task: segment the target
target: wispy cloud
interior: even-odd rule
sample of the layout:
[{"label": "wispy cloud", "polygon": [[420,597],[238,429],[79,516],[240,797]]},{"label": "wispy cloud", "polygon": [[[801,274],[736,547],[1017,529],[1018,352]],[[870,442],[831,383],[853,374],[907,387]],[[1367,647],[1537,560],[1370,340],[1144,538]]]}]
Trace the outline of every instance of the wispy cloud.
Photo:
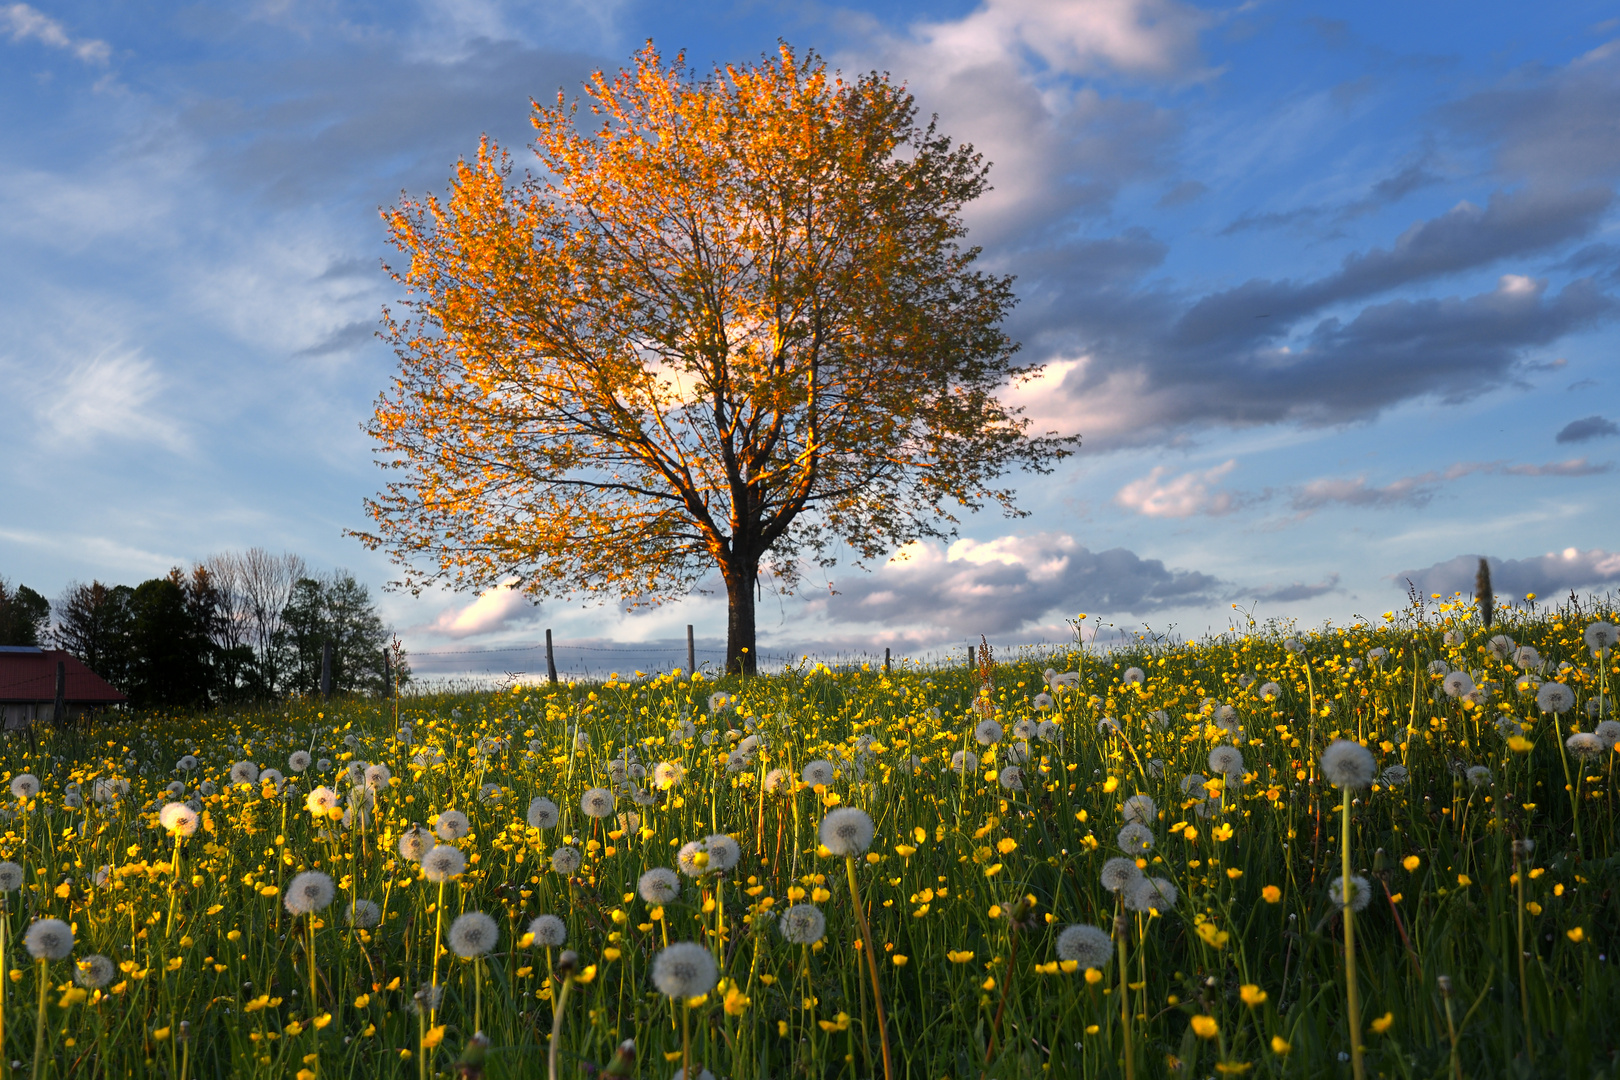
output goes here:
[{"label": "wispy cloud", "polygon": [[190,445],[186,432],[161,406],[166,384],[156,365],[136,350],[110,348],[80,363],[71,365],[34,395],[33,403],[61,443],[88,443],[107,438],[153,443],[178,452]]},{"label": "wispy cloud", "polygon": [[94,65],[106,65],[110,59],[111,48],[105,41],[89,38],[78,38],[70,34],[61,23],[23,2],[0,6],[0,32],[8,33],[13,42],[37,41],[49,47],[67,51],[80,60]]}]

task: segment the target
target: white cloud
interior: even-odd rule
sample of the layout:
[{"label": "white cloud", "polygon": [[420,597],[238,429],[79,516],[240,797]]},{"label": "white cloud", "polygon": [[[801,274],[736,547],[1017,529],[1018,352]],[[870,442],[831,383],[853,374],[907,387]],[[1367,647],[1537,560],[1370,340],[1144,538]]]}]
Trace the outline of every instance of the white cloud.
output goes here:
[{"label": "white cloud", "polygon": [[1210,19],[1194,7],[1167,0],[989,0],[964,18],[955,21],[918,24],[912,28],[917,39],[930,51],[937,70],[953,74],[1031,54],[1040,59],[1049,70],[1067,75],[1092,75],[1110,71],[1164,78],[1184,76],[1197,59],[1197,36]]},{"label": "white cloud", "polygon": [[1165,481],[1168,470],[1165,466],[1155,467],[1148,476],[1125,485],[1116,493],[1114,501],[1117,505],[1146,516],[1183,518],[1198,514],[1218,515],[1228,513],[1238,507],[1239,499],[1233,492],[1213,489],[1212,485],[1233,471],[1237,464],[1236,459],[1232,459],[1209,470],[1188,472]]},{"label": "white cloud", "polygon": [[13,42],[36,40],[47,46],[68,51],[82,61],[105,66],[112,50],[106,42],[95,39],[80,39],[72,37],[62,24],[27,4],[15,3],[7,6],[0,6],[0,31],[8,32]]},{"label": "white cloud", "polygon": [[[1595,548],[1583,551],[1574,546],[1560,551],[1522,559],[1500,559],[1489,556],[1493,589],[1499,594],[1520,597],[1532,592],[1548,600],[1555,600],[1560,594],[1594,588],[1611,588],[1620,582],[1620,553]],[[1411,570],[1395,575],[1395,583],[1404,590],[1409,580],[1423,594],[1440,593],[1443,597],[1456,592],[1472,594],[1480,555],[1465,555],[1419,570]]]},{"label": "white cloud", "polygon": [[190,440],[161,407],[160,399],[166,383],[152,363],[135,350],[107,349],[90,359],[69,368],[36,397],[34,404],[60,441],[79,443],[105,437],[153,442],[175,451],[183,450]]},{"label": "white cloud", "polygon": [[488,633],[501,629],[532,611],[532,606],[524,594],[509,585],[502,585],[485,591],[464,607],[446,609],[427,629],[450,638],[461,638]]}]

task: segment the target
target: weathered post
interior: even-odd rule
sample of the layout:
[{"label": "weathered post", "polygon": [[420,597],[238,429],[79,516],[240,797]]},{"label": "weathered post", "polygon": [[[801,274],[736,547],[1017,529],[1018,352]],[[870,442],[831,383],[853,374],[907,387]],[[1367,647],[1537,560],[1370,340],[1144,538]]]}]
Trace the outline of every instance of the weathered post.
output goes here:
[{"label": "weathered post", "polygon": [[968,666],[970,671],[976,668],[976,651],[975,647],[971,645],[967,647],[968,661]]},{"label": "weathered post", "polygon": [[891,653],[890,648],[885,648],[884,667],[885,675],[891,672]]},{"label": "weathered post", "polygon": [[555,685],[559,682],[555,661],[552,636],[552,630],[548,627],[545,632],[545,647],[547,670],[550,684]]},{"label": "weathered post", "polygon": [[687,672],[689,677],[695,670],[696,665],[695,660],[695,646],[694,629],[691,623],[686,626],[687,646]]},{"label": "weathered post", "polygon": [[54,725],[58,728],[66,727],[68,719],[66,712],[66,668],[64,660],[58,659],[56,667],[56,677],[54,703],[52,717]]},{"label": "weathered post", "polygon": [[383,651],[384,671],[384,678],[383,699],[392,698],[393,686],[393,673],[391,656],[389,651],[386,647]]},{"label": "weathered post", "polygon": [[320,683],[320,692],[323,698],[331,696],[332,687],[333,646],[329,640],[322,643],[322,653]]}]

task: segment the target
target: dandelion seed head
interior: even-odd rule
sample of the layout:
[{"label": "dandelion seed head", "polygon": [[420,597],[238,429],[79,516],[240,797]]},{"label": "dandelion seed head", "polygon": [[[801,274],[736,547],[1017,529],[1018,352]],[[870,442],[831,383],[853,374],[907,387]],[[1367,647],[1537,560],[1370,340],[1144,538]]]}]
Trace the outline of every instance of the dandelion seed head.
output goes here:
[{"label": "dandelion seed head", "polygon": [[199,824],[199,815],[185,803],[172,802],[165,805],[159,813],[159,824],[172,835],[183,837],[189,837],[195,834]]},{"label": "dandelion seed head", "polygon": [[1057,954],[1061,960],[1077,963],[1082,969],[1103,969],[1113,956],[1114,949],[1113,942],[1108,932],[1096,926],[1085,924],[1075,924],[1067,927],[1058,935],[1056,946]]},{"label": "dandelion seed head", "polygon": [[531,800],[526,813],[526,820],[530,827],[542,830],[554,827],[558,822],[560,816],[558,807],[551,799],[540,796]]},{"label": "dandelion seed head", "polygon": [[73,931],[67,923],[59,919],[48,918],[35,921],[24,935],[24,947],[35,960],[53,961],[63,959],[71,953],[74,943]]},{"label": "dandelion seed head", "polygon": [[1141,824],[1132,823],[1124,826],[1116,836],[1117,844],[1120,849],[1134,856],[1142,855],[1153,847],[1155,840],[1152,830]]},{"label": "dandelion seed head", "polygon": [[998,784],[1004,789],[1010,791],[1024,791],[1024,780],[1023,769],[1019,766],[1010,764],[1001,769],[997,777]]},{"label": "dandelion seed head", "polygon": [[1548,682],[1541,685],[1537,692],[1537,705],[1541,711],[1558,714],[1568,711],[1574,705],[1574,695],[1570,688],[1562,682]]},{"label": "dandelion seed head", "polygon": [[824,914],[817,905],[809,903],[792,905],[783,913],[778,922],[778,927],[782,937],[791,944],[808,945],[814,944],[822,938],[825,932],[826,920]]},{"label": "dandelion seed head", "polygon": [[831,762],[824,760],[815,760],[806,765],[802,774],[802,780],[807,786],[830,785],[834,779],[835,769]]},{"label": "dandelion seed head", "polygon": [[583,860],[580,851],[576,848],[569,846],[563,846],[554,850],[551,857],[551,864],[554,871],[564,876],[570,876],[579,870]]},{"label": "dandelion seed head", "polygon": [[1101,883],[1108,892],[1118,893],[1130,886],[1142,877],[1142,872],[1133,858],[1114,857],[1105,861],[1100,872]]},{"label": "dandelion seed head", "polygon": [[820,842],[836,856],[851,857],[862,854],[867,850],[874,836],[874,826],[871,818],[866,812],[854,807],[840,807],[829,812],[823,820],[819,829]]},{"label": "dandelion seed head", "polygon": [[1125,800],[1121,808],[1123,820],[1128,823],[1145,824],[1150,824],[1157,819],[1157,807],[1152,797],[1144,793],[1138,793]]},{"label": "dandelion seed head", "polygon": [[[1370,904],[1372,896],[1370,884],[1366,878],[1359,875],[1351,875],[1350,906],[1353,911],[1360,912]],[[1345,902],[1343,876],[1333,878],[1329,889],[1330,899],[1335,906],[1343,907]]]},{"label": "dandelion seed head", "polygon": [[286,910],[295,917],[309,914],[326,908],[333,900],[335,893],[334,883],[328,875],[319,871],[306,871],[295,876],[287,887],[284,903]]},{"label": "dandelion seed head", "polygon": [[398,849],[402,857],[413,862],[420,862],[433,845],[431,834],[419,824],[414,824],[400,835]]},{"label": "dandelion seed head", "polygon": [[444,883],[462,874],[466,867],[466,856],[457,848],[445,845],[435,845],[421,857],[421,866],[426,880],[435,884]]},{"label": "dandelion seed head", "polygon": [[1584,761],[1593,761],[1603,756],[1605,752],[1603,739],[1594,732],[1576,732],[1566,738],[1566,748]]},{"label": "dandelion seed head", "polygon": [[708,868],[713,872],[724,872],[735,867],[740,859],[741,851],[737,841],[725,834],[714,834],[706,838],[705,843],[709,858]]},{"label": "dandelion seed head", "polygon": [[370,929],[375,927],[381,922],[381,909],[376,903],[368,899],[358,899],[351,902],[346,909],[345,916],[347,924],[360,929]]},{"label": "dandelion seed head", "polygon": [[1002,725],[992,719],[986,719],[977,724],[973,733],[976,740],[979,744],[988,746],[998,741],[1003,735]]},{"label": "dandelion seed head", "polygon": [[1335,786],[1341,789],[1361,789],[1370,786],[1376,773],[1376,763],[1370,751],[1356,742],[1346,739],[1339,739],[1332,742],[1321,754],[1321,767],[1324,775]]},{"label": "dandelion seed head", "polygon": [[471,959],[483,956],[493,950],[498,941],[499,931],[497,922],[488,914],[478,911],[469,911],[461,915],[452,923],[447,938],[450,949],[463,959]]},{"label": "dandelion seed head", "polygon": [[74,979],[79,985],[88,989],[100,989],[110,984],[117,972],[117,966],[107,957],[100,954],[89,954],[75,963]]},{"label": "dandelion seed head", "polygon": [[565,922],[555,914],[542,914],[531,921],[528,930],[535,946],[553,948],[565,945],[567,938],[567,928]]},{"label": "dandelion seed head", "polygon": [[583,813],[594,819],[600,819],[610,817],[614,810],[615,800],[613,793],[609,789],[597,787],[586,790],[581,798],[581,808]]},{"label": "dandelion seed head", "polygon": [[231,767],[228,774],[231,785],[246,784],[253,784],[259,777],[259,771],[254,762],[247,760],[235,762]]},{"label": "dandelion seed head", "polygon": [[651,904],[662,904],[671,902],[680,896],[680,881],[675,871],[665,867],[655,867],[644,872],[638,880],[637,891],[644,901]]},{"label": "dandelion seed head", "polygon": [[654,984],[661,993],[674,1000],[681,1001],[706,994],[715,988],[718,978],[718,971],[713,957],[705,946],[690,941],[671,945],[659,952],[653,961],[652,976]]},{"label": "dandelion seed head", "polygon": [[973,773],[977,771],[980,760],[977,754],[970,751],[958,750],[952,753],[951,762],[951,769],[959,774],[966,773]]},{"label": "dandelion seed head", "polygon": [[1142,912],[1155,911],[1162,913],[1172,910],[1179,895],[1178,888],[1166,878],[1150,878],[1144,877],[1125,890],[1123,896],[1123,904],[1129,911]]},{"label": "dandelion seed head", "polygon": [[435,825],[435,833],[442,841],[451,842],[459,840],[467,836],[470,831],[470,822],[466,815],[460,811],[451,809],[440,812]]},{"label": "dandelion seed head", "polygon": [[1244,761],[1242,753],[1237,747],[1225,744],[1214,747],[1207,756],[1207,763],[1213,771],[1229,776],[1235,773],[1240,774],[1244,769]]}]

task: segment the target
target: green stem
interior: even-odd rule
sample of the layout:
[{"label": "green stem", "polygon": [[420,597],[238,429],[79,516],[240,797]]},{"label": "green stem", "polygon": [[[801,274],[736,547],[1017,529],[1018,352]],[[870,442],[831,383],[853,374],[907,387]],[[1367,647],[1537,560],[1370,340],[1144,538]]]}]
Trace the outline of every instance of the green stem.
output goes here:
[{"label": "green stem", "polygon": [[854,856],[846,856],[846,870],[854,908],[862,938],[873,991],[880,1037],[885,1080],[894,1080],[885,1016],[872,940],[859,895]]},{"label": "green stem", "polygon": [[1347,1025],[1350,1034],[1352,1067],[1355,1080],[1364,1080],[1363,1050],[1360,1037],[1358,992],[1354,945],[1354,930],[1353,887],[1351,874],[1350,819],[1351,788],[1347,786],[1343,790],[1342,809],[1341,863],[1341,893],[1346,965]]}]

